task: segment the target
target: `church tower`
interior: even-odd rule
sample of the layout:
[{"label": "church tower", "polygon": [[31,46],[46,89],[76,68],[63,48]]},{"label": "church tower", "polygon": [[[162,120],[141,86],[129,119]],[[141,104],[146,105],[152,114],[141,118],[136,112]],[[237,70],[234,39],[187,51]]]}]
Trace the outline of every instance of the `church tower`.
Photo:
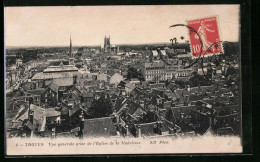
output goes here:
[{"label": "church tower", "polygon": [[111,48],[110,39],[110,35],[107,39],[105,35],[104,42],[104,52],[111,52]]},{"label": "church tower", "polygon": [[71,34],[70,36],[70,49],[69,56],[72,57],[73,57],[72,49],[72,45]]},{"label": "church tower", "polygon": [[71,34],[70,37],[70,45],[69,58],[69,64],[71,65],[75,65],[74,62],[74,56],[72,50],[72,45]]}]

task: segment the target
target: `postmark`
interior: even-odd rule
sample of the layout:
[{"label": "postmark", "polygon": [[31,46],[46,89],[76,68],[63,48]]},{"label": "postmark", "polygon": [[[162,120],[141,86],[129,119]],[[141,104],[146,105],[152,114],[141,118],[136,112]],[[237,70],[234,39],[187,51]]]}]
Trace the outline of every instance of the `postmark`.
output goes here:
[{"label": "postmark", "polygon": [[199,41],[198,40],[201,50],[200,48],[200,52],[197,57],[191,57],[194,59],[190,60],[189,61],[189,65],[184,67],[185,69],[188,68],[189,68],[195,64],[196,64],[203,54],[202,51],[203,53],[203,44],[202,39],[201,39],[199,34],[198,33],[194,28],[189,26],[185,24],[173,24],[175,25],[171,25],[170,28],[179,27],[184,27],[188,29],[190,33],[195,33],[193,34],[197,36]]},{"label": "postmark", "polygon": [[[219,29],[218,24],[217,15],[213,17],[204,18],[193,20],[191,20],[187,21],[187,25],[191,28],[198,32],[197,33],[193,32],[190,28],[189,30],[190,42],[192,57],[192,58],[196,58],[201,57],[201,53],[203,53],[203,57],[212,56],[213,54],[216,55],[223,53],[223,47],[220,41],[221,41]],[[214,44],[214,46],[211,45]]]},{"label": "postmark", "polygon": [[[212,79],[210,79],[208,72],[204,71],[204,68],[209,68],[207,63],[206,67],[204,64],[204,59],[205,59],[209,60],[206,62],[211,62],[212,58],[217,56],[220,60],[224,53],[223,45],[221,40],[219,40],[220,36],[219,31],[217,32],[218,36],[213,39],[209,39],[212,41],[217,41],[215,42],[210,42],[210,44],[205,44],[205,34],[203,37],[201,34],[201,30],[203,30],[198,27],[199,26],[195,27],[191,25],[181,24],[177,24],[170,26],[170,28],[175,27],[184,27],[188,29],[188,34],[192,39],[192,37],[196,39],[196,46],[194,49],[191,39],[190,40],[191,59],[189,61],[189,65],[183,68],[189,68],[197,64],[197,66],[201,67],[203,74],[205,78],[212,82]],[[215,17],[203,18],[206,19],[210,19],[205,21],[210,21],[217,20],[217,19],[216,15]],[[199,22],[195,20],[196,21],[190,24],[198,23]],[[171,38],[171,40],[173,44],[173,40]],[[191,21],[195,21],[193,20],[188,20]],[[215,29],[214,32],[216,31]],[[176,39],[175,42],[176,44]]]}]

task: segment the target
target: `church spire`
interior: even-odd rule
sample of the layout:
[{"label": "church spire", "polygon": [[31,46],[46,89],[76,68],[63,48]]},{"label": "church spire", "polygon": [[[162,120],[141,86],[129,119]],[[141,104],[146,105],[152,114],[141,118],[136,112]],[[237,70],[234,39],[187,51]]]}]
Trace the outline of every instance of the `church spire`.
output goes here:
[{"label": "church spire", "polygon": [[72,45],[71,34],[70,36],[70,51],[69,56],[72,57],[73,57],[72,50]]}]

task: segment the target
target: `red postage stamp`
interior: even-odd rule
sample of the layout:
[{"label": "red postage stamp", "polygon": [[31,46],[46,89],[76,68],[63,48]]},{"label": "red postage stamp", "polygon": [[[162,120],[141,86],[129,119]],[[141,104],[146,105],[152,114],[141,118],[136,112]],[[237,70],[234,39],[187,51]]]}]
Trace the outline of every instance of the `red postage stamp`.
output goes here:
[{"label": "red postage stamp", "polygon": [[189,30],[191,50],[192,54],[192,58],[203,57],[211,56],[211,55],[215,54],[219,54],[223,52],[222,44],[220,41],[220,35],[218,27],[217,16],[213,17],[199,19],[187,21],[187,25],[196,31],[197,32],[195,32],[190,29]]}]

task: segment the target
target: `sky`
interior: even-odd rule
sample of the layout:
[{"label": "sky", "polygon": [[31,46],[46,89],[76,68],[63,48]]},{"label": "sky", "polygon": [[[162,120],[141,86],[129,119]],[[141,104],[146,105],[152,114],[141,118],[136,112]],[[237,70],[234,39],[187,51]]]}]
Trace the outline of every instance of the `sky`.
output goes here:
[{"label": "sky", "polygon": [[184,36],[185,40],[178,40],[179,42],[189,40],[188,29],[183,27],[168,28],[175,24],[187,24],[186,20],[190,20],[214,16],[218,16],[220,34],[223,41],[239,41],[240,22],[239,17],[239,5],[154,5],[150,6],[75,6],[71,7],[67,6],[51,7],[6,7],[4,12],[5,26],[5,46],[69,46],[70,34],[72,38],[72,44],[76,46],[103,45],[105,36],[110,36],[111,40],[111,44],[134,44],[170,42],[170,38]]}]

